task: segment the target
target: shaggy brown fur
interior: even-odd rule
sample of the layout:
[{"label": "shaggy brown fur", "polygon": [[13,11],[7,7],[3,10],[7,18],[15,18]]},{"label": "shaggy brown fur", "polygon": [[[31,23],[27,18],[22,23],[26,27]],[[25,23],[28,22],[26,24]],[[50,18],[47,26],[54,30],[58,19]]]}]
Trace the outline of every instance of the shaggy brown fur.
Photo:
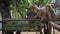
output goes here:
[{"label": "shaggy brown fur", "polygon": [[56,18],[56,14],[54,9],[54,5],[52,4],[47,4],[43,7],[39,8],[37,5],[33,4],[34,5],[29,5],[28,7],[28,11],[29,13],[28,14],[32,15],[34,14],[30,14],[30,13],[34,13],[36,15],[32,16],[28,16],[28,18],[31,17],[30,19],[35,18],[33,19],[38,19],[36,18],[40,19],[40,22],[41,20],[44,24],[47,20],[48,23],[50,21],[55,22]]}]

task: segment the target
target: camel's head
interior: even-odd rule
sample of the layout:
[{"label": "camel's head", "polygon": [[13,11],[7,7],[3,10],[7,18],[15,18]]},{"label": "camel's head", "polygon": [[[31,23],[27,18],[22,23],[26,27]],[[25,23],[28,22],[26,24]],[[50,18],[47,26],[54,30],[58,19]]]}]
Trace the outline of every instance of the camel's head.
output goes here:
[{"label": "camel's head", "polygon": [[37,13],[36,15],[37,9],[38,8],[37,5],[29,5],[27,9],[28,9],[27,13],[27,17],[32,21],[29,22],[35,22],[34,18],[35,20],[37,16],[36,17]]}]

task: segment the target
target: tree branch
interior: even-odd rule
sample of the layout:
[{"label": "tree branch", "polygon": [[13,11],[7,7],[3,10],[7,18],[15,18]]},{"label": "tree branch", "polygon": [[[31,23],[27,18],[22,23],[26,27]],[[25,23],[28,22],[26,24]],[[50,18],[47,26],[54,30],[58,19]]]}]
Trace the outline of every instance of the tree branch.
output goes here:
[{"label": "tree branch", "polygon": [[22,13],[18,10],[18,11],[22,18],[23,18],[23,17]]}]

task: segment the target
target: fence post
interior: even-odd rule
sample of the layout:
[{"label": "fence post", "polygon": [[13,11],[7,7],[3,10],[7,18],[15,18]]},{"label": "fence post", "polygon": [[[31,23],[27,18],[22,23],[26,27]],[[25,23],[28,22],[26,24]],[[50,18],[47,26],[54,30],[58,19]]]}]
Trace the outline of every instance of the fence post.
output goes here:
[{"label": "fence post", "polygon": [[5,30],[5,34],[14,34],[14,31],[7,30],[6,32]]}]

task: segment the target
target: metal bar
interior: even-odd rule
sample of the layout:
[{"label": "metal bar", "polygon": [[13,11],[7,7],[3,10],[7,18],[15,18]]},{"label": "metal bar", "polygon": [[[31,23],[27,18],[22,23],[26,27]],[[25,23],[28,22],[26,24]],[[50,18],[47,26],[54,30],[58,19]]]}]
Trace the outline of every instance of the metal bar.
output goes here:
[{"label": "metal bar", "polygon": [[[13,19],[7,18],[5,19],[1,19],[4,21],[27,21],[31,19],[25,18]],[[36,21],[37,21],[41,19],[33,19]]]},{"label": "metal bar", "polygon": [[[17,19],[8,18],[4,19],[1,20],[5,21],[27,21],[31,19],[27,18],[21,18]],[[56,21],[60,21],[60,19],[56,19]],[[41,19],[34,19],[35,20],[37,21]],[[32,20],[33,20],[33,19],[32,19]]]}]

